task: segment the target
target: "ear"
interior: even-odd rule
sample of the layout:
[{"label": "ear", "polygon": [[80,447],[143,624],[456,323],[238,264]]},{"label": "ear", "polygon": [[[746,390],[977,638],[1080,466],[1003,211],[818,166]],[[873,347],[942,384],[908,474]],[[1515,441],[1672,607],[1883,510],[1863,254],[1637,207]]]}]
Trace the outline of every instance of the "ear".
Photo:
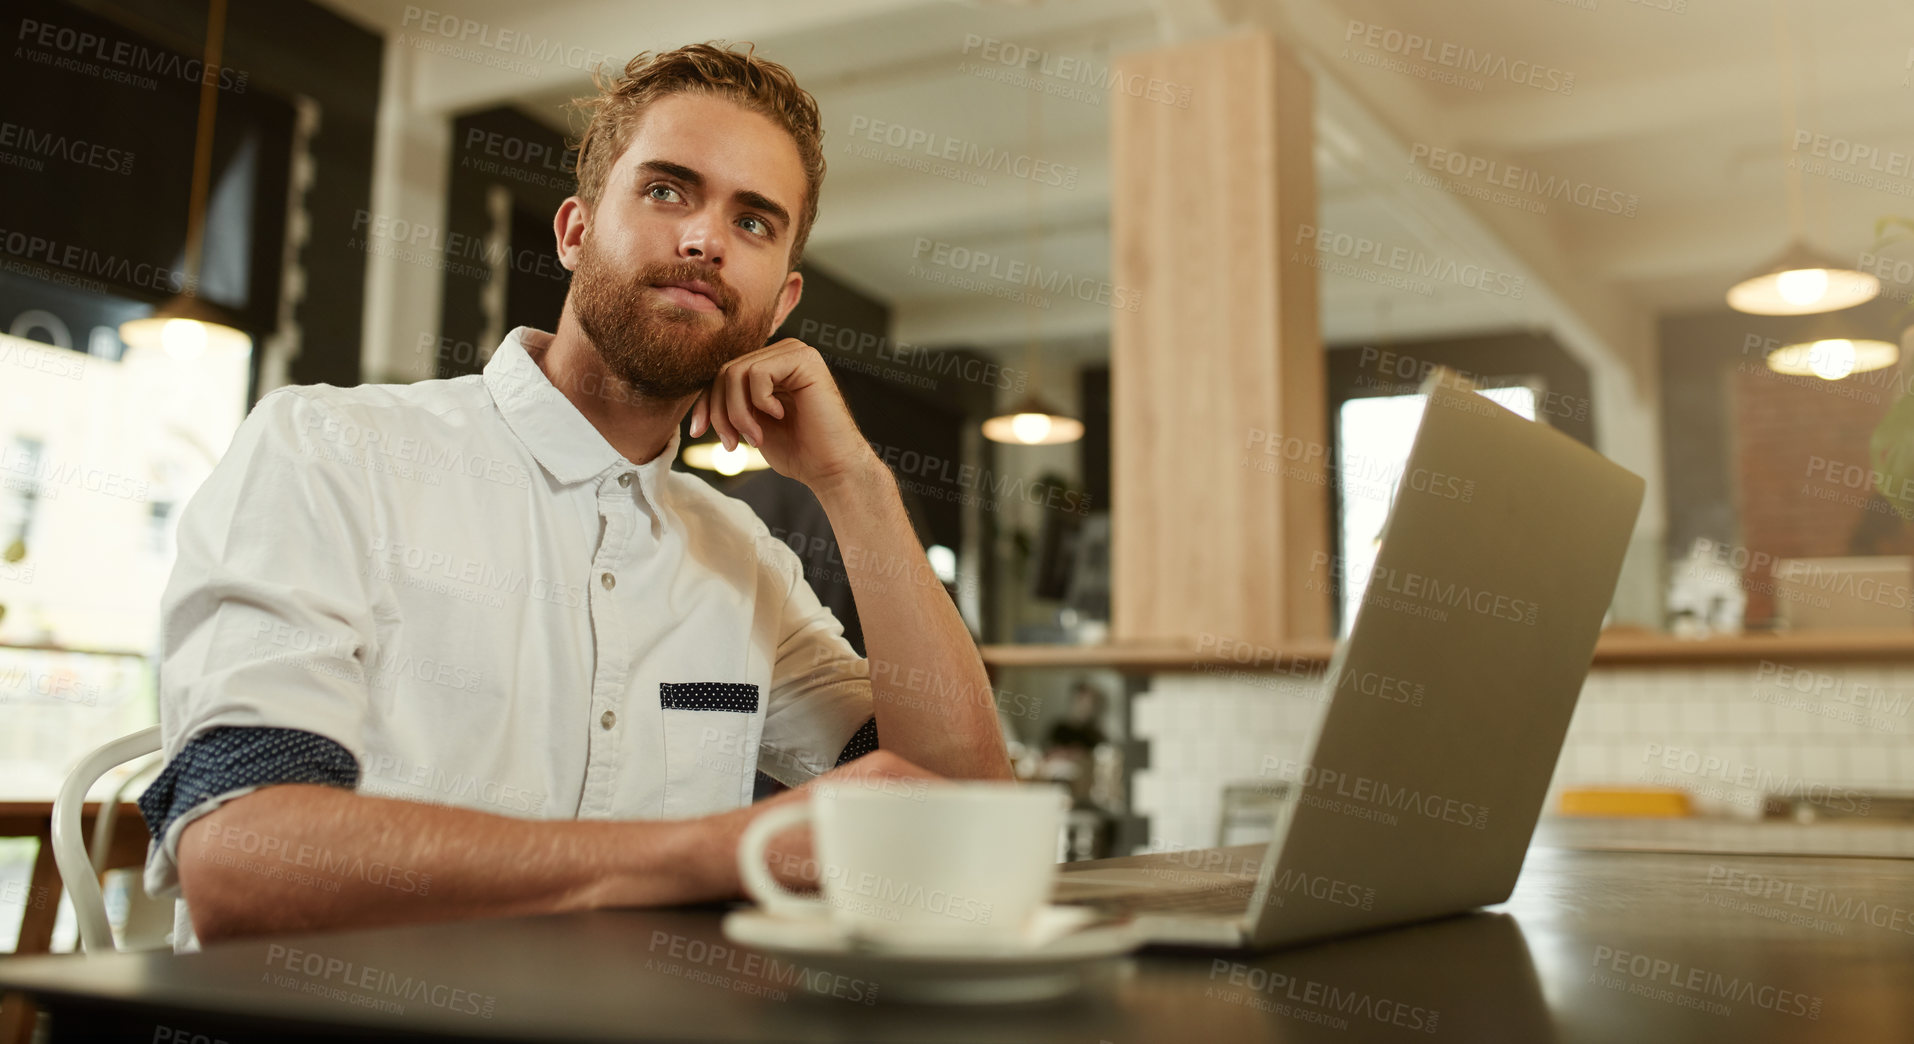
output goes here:
[{"label": "ear", "polygon": [[565,199],[555,214],[554,229],[556,250],[559,261],[568,271],[575,270],[582,250],[582,242],[589,220],[589,211],[586,203],[576,195]]},{"label": "ear", "polygon": [[796,306],[801,298],[803,276],[795,270],[788,274],[785,282],[780,292],[772,329],[775,330],[781,327],[790,313]]}]

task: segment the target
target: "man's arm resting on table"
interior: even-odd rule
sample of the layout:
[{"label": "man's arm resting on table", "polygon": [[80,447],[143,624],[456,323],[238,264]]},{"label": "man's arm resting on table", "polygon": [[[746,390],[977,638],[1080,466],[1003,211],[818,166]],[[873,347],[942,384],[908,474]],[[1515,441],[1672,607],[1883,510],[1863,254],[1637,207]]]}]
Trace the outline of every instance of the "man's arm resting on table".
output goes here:
[{"label": "man's arm resting on table", "polygon": [[[242,936],[627,906],[670,905],[736,897],[741,892],[736,862],[737,842],[748,822],[768,806],[806,798],[802,788],[752,806],[696,819],[657,821],[524,820],[475,811],[365,795],[328,785],[273,785],[232,800],[183,827],[178,842],[179,880],[201,942]],[[798,827],[778,839],[771,849],[772,870],[789,885],[816,879],[803,869],[809,855],[809,833]],[[930,775],[900,758],[880,750],[821,778]]]}]

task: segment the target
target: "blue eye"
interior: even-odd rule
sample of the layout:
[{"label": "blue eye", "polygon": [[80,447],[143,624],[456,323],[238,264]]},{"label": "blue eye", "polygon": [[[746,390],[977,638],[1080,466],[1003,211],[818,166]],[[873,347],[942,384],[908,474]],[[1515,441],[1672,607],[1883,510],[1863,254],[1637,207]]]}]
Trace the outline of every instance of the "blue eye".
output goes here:
[{"label": "blue eye", "polygon": [[761,218],[754,216],[746,216],[741,222],[753,222],[762,230],[753,234],[769,237],[772,233],[772,229],[768,222]]},{"label": "blue eye", "polygon": [[674,197],[678,196],[677,190],[671,186],[661,183],[651,185],[647,189],[647,194],[654,198],[660,198],[655,194],[661,190],[670,194]]}]

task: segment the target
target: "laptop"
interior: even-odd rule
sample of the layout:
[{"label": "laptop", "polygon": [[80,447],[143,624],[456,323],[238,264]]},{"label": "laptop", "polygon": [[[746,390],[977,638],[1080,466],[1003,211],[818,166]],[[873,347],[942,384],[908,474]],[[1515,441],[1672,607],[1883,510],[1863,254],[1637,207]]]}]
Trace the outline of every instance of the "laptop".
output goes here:
[{"label": "laptop", "polygon": [[1153,944],[1262,949],[1454,914],[1508,899],[1522,866],[1644,497],[1644,480],[1544,423],[1531,422],[1474,392],[1454,374],[1438,373],[1423,386],[1429,400],[1382,533],[1378,556],[1349,635],[1334,653],[1324,678],[1326,705],[1299,764],[1271,755],[1262,762],[1274,833],[1267,845],[1173,852],[1064,864],[1053,899],[1135,917],[1137,929]]}]

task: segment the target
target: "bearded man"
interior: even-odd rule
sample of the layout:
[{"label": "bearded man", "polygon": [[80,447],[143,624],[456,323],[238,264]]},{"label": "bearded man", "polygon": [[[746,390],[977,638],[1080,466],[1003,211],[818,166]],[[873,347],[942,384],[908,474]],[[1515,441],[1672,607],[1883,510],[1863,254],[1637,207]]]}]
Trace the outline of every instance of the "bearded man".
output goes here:
[{"label": "bearded man", "polygon": [[[576,192],[555,214],[556,254],[573,279],[554,334],[522,326],[504,338],[480,375],[405,385],[287,387],[262,399],[180,521],[178,561],[164,594],[161,712],[167,767],[140,801],[155,842],[145,872],[149,893],[179,896],[176,949],[210,939],[429,920],[706,901],[740,894],[735,845],[746,824],[770,804],[805,800],[812,780],[893,777],[1009,778],[1005,746],[980,656],[945,590],[928,568],[889,472],[861,436],[817,350],[794,339],[764,343],[800,300],[802,255],[825,170],[817,105],[783,66],[735,50],[699,45],[634,59],[587,101]],[[712,430],[729,449],[745,441],[818,496],[843,551],[870,658],[857,657],[803,578],[800,560],[746,506],[672,466],[687,413],[691,438]],[[789,885],[806,880],[807,838],[784,837],[772,863]],[[756,770],[797,789],[753,806]]]}]

